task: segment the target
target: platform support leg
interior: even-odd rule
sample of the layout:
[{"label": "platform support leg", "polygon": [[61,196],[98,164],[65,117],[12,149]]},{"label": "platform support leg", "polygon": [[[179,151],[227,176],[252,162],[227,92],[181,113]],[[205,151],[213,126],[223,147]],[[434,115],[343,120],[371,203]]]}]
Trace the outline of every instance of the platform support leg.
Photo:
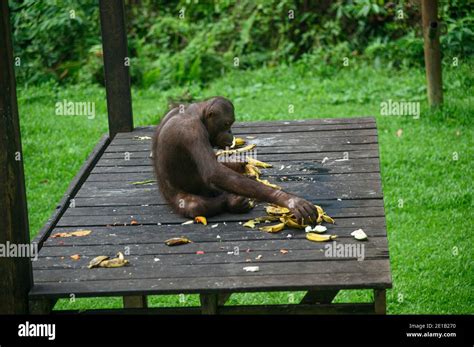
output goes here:
[{"label": "platform support leg", "polygon": [[384,289],[375,289],[374,292],[374,304],[375,314],[385,315],[386,313],[386,290]]},{"label": "platform support leg", "polygon": [[32,300],[29,300],[29,313],[33,315],[42,315],[51,313],[57,300],[53,299],[36,299]]},{"label": "platform support leg", "polygon": [[201,310],[202,314],[211,315],[217,314],[218,300],[219,302],[218,294],[200,294]]},{"label": "platform support leg", "polygon": [[[9,244],[14,247],[26,247],[30,244],[23,162],[23,158],[19,122],[11,31],[9,7],[9,1],[0,1],[0,219],[1,223],[0,230],[0,243],[7,249]],[[19,257],[0,256],[0,314],[27,314],[29,310],[28,294],[33,282],[30,258],[32,251]]]},{"label": "platform support leg", "polygon": [[300,304],[317,304],[315,303],[324,304],[330,304],[335,297],[339,291],[337,290],[311,290],[306,293],[306,294],[301,301]]},{"label": "platform support leg", "polygon": [[147,296],[142,296],[138,295],[136,296],[123,296],[123,307],[126,308],[147,308],[148,306],[147,300]]}]

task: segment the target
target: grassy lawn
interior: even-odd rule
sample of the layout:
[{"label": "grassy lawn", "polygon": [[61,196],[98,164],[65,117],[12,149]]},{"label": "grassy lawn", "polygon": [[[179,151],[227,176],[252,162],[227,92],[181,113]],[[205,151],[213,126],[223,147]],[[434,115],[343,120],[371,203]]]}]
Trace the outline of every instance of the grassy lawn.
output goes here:
[{"label": "grassy lawn", "polygon": [[[444,66],[445,105],[442,111],[430,112],[427,108],[424,69],[394,70],[352,66],[330,74],[313,73],[309,68],[287,67],[267,68],[256,71],[236,71],[202,88],[194,85],[188,89],[196,99],[220,94],[234,101],[237,119],[241,121],[362,116],[372,115],[377,117],[380,144],[383,184],[393,281],[393,289],[388,291],[387,303],[389,314],[426,313],[474,313],[474,280],[472,247],[474,243],[472,214],[474,135],[472,116],[474,109],[472,65],[466,63],[456,67]],[[96,86],[70,86],[66,87],[33,87],[20,89],[18,93],[30,220],[30,232],[33,237],[50,215],[71,180],[101,135],[107,131],[105,90]],[[165,92],[154,89],[132,91],[135,125],[156,124],[165,110],[167,97],[180,97],[187,88],[177,88]],[[229,304],[286,303],[301,299],[303,292],[289,293],[241,294],[232,296]],[[421,115],[419,119],[408,116],[380,116],[380,103],[390,99],[396,101],[421,101]],[[55,103],[63,100],[96,102],[96,116],[93,120],[83,116],[55,116]],[[120,298],[62,300],[56,305],[56,309],[69,309],[101,307],[122,307]],[[183,305],[198,305],[197,295],[152,297],[150,306]],[[341,291],[335,301],[364,301],[372,297],[371,291]],[[287,112],[289,104],[294,105],[294,113]]]}]

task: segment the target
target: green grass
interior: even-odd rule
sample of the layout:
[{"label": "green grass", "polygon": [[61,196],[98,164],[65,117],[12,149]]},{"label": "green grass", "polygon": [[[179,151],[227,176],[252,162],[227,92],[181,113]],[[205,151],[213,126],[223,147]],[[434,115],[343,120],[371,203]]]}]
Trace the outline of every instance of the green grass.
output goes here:
[{"label": "green grass", "polygon": [[[191,94],[198,98],[222,94],[234,101],[237,119],[241,121],[283,119],[341,117],[374,115],[377,119],[381,156],[381,165],[393,281],[393,289],[388,291],[388,314],[425,313],[474,313],[473,224],[472,216],[474,133],[472,117],[473,107],[473,65],[465,64],[456,68],[448,66],[444,67],[445,105],[441,111],[430,112],[425,101],[425,78],[423,69],[398,70],[376,69],[364,66],[354,66],[320,75],[313,73],[310,68],[288,67],[267,68],[254,71],[236,71],[204,88],[193,86],[189,87]],[[96,86],[38,87],[23,88],[18,92],[28,197],[31,235],[34,236],[47,219],[80,166],[101,135],[107,131],[106,103],[104,90]],[[167,97],[177,97],[185,92],[185,88],[177,88],[166,92],[153,89],[132,91],[135,125],[156,124],[165,110]],[[75,101],[92,101],[96,103],[96,117],[90,121],[85,117],[55,116],[55,103],[64,99]],[[302,292],[292,293],[272,293],[240,294],[232,296],[230,304],[286,303],[300,299]],[[388,100],[421,101],[421,118],[416,120],[409,116],[380,116],[380,103]],[[60,300],[56,309],[78,309],[122,306],[119,298]],[[198,305],[198,298],[190,294],[183,303],[178,296],[151,297],[151,306]],[[335,301],[363,301],[372,298],[371,291],[340,291]],[[294,114],[288,112],[289,104],[294,105]],[[399,129],[403,130],[401,137],[396,135]]]}]

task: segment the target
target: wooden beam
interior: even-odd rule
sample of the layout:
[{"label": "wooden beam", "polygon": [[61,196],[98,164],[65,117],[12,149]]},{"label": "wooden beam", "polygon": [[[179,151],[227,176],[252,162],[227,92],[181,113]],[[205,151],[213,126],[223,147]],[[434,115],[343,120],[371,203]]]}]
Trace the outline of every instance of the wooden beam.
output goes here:
[{"label": "wooden beam", "polygon": [[[30,245],[28,222],[22,151],[17,101],[10,22],[9,17],[8,1],[0,1],[0,178],[0,243],[6,246],[7,242],[11,245]],[[0,314],[28,314],[28,293],[32,284],[32,277],[31,262],[29,257],[0,257]]]},{"label": "wooden beam", "polygon": [[385,315],[386,313],[386,290],[384,289],[377,289],[375,290],[374,291],[374,308],[375,314],[380,314]]},{"label": "wooden beam", "polygon": [[147,300],[147,296],[123,296],[123,306],[125,309],[130,308],[147,308],[148,306]]},{"label": "wooden beam", "polygon": [[218,294],[200,294],[201,309],[201,313],[203,314],[210,315],[217,314],[218,300]]},{"label": "wooden beam", "polygon": [[437,14],[438,4],[438,0],[421,0],[422,14],[422,22],[424,41],[424,54],[426,74],[428,99],[430,106],[435,107],[441,105],[443,101],[442,80],[441,57],[440,44],[439,40],[440,32],[440,25]]},{"label": "wooden beam", "polygon": [[133,120],[129,69],[130,59],[128,53],[124,9],[124,5],[122,0],[99,0],[104,64],[106,92],[107,96],[107,106],[110,138],[113,138],[117,132],[129,132],[133,130]]}]

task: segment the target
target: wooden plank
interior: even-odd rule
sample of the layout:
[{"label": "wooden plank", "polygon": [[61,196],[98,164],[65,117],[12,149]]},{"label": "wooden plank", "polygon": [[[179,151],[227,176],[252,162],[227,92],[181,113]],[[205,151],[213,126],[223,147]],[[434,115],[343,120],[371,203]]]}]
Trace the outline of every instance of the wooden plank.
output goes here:
[{"label": "wooden plank", "polygon": [[[259,125],[248,126],[236,124],[232,126],[232,131],[234,135],[245,135],[262,134],[283,133],[306,132],[325,132],[368,129],[375,129],[376,127],[375,121],[368,123],[362,123],[330,124],[318,124],[312,125],[292,124],[280,126],[276,125],[259,126]],[[137,136],[153,136],[156,128],[150,128],[130,133],[124,133],[116,137],[118,139],[131,139]]]},{"label": "wooden plank", "polygon": [[[309,136],[308,133],[299,132],[288,134],[281,133],[264,136],[257,136],[249,142],[257,145],[258,146],[265,146],[269,147],[278,146],[282,147],[286,146],[303,145],[308,145],[313,143],[320,144],[335,144],[339,145],[346,144],[372,144],[377,143],[377,135],[375,130],[368,129],[368,130],[351,131],[335,133],[337,132],[331,132]],[[125,139],[114,139],[114,145],[144,144],[147,140],[151,144],[151,140]]]},{"label": "wooden plank", "polygon": [[[340,152],[322,152],[300,153],[292,153],[284,154],[284,161],[291,161],[303,160],[307,161],[316,160],[320,161],[327,157],[328,159],[333,160],[347,158],[347,160],[362,158],[378,158],[378,150],[364,150],[362,151]],[[127,156],[127,160],[132,161],[140,159],[140,164],[151,161],[150,154],[149,152],[125,152],[123,153],[105,153],[102,158],[103,162],[106,161],[110,162],[115,159],[120,162],[122,160]],[[262,161],[280,161],[283,155],[279,153],[277,154],[262,154],[258,153],[258,159]],[[146,161],[142,161],[141,159],[146,159]]]},{"label": "wooden plank", "polygon": [[[0,229],[0,244],[25,245],[30,244],[26,195],[25,186],[22,148],[19,121],[12,45],[8,1],[1,1],[0,6],[0,151],[0,217],[2,225]],[[6,256],[0,258],[0,278],[2,282],[0,293],[0,314],[28,314],[28,298],[27,294],[32,284],[31,262],[28,256],[14,258]]]},{"label": "wooden plank", "polygon": [[[335,181],[333,182],[316,182],[312,183],[302,182],[278,182],[278,184],[284,190],[308,199],[316,204],[318,199],[328,199],[336,197],[343,199],[367,199],[382,198],[382,195],[380,182],[372,181],[353,181],[359,183],[356,185],[351,185],[343,181]],[[83,188],[77,193],[76,197],[110,198],[109,204],[112,204],[113,198],[123,197],[127,197],[132,201],[136,198],[148,198],[147,203],[153,203],[160,200],[161,196],[157,187],[149,186],[147,188],[135,189],[137,188],[125,189],[107,189]]]},{"label": "wooden plank", "polygon": [[[86,181],[87,183],[96,182],[122,182],[126,185],[131,185],[137,188],[142,188],[147,186],[156,184],[156,179],[153,173],[131,173],[113,174],[103,173],[101,174],[95,174],[89,175]],[[312,173],[308,174],[304,173],[301,175],[288,175],[282,170],[273,175],[268,175],[261,176],[269,179],[282,180],[286,180],[281,176],[286,176],[288,180],[297,179],[300,177],[310,180],[312,177],[314,182],[323,181],[352,180],[350,181],[365,180],[380,180],[380,174],[375,172],[363,173],[354,173],[323,175],[319,175]],[[136,182],[140,182],[147,181],[152,180],[153,182],[141,185],[136,184]],[[291,177],[296,176],[298,177]]]},{"label": "wooden plank", "polygon": [[[280,120],[282,119],[261,121],[238,122],[234,123],[233,127],[248,127],[252,128],[258,126],[266,126],[270,127],[279,126],[277,127],[292,125],[310,126],[311,125],[325,125],[348,124],[358,124],[371,123],[375,125],[376,121],[375,117],[361,117],[343,117],[321,118],[294,119]],[[140,133],[151,132],[157,127],[155,126],[142,126],[134,128],[134,132]]]},{"label": "wooden plank", "polygon": [[[129,220],[132,215],[135,217],[146,216],[155,217],[171,213],[170,209],[167,205],[150,206],[140,206],[96,207],[81,207],[69,208],[64,215],[64,217],[81,216],[128,216]],[[384,216],[384,211],[383,206],[374,207],[342,207],[342,206],[326,208],[326,212],[334,218],[337,217],[350,217],[373,216]],[[258,203],[254,209],[248,213],[239,215],[239,219],[249,219],[255,216],[259,216],[266,215],[264,208],[267,204],[263,203]],[[179,222],[183,218],[173,213]],[[231,213],[221,214],[224,217],[233,215]]]},{"label": "wooden plank", "polygon": [[109,132],[111,139],[119,132],[128,132],[133,130],[133,121],[129,69],[130,60],[128,52],[125,22],[124,7],[122,0],[99,0],[101,30],[104,61],[105,80],[107,99],[107,107],[109,126]]},{"label": "wooden plank", "polygon": [[[99,255],[113,255],[118,251],[125,252],[131,265],[124,270],[132,272],[141,267],[153,266],[157,267],[190,265],[227,264],[257,265],[261,263],[277,263],[311,261],[331,261],[338,260],[342,262],[356,259],[360,261],[379,259],[388,259],[388,249],[386,237],[377,237],[363,244],[359,244],[351,238],[341,238],[335,242],[312,246],[305,240],[299,240],[302,242],[275,240],[268,242],[264,240],[235,242],[231,241],[216,244],[202,243],[191,247],[178,251],[171,251],[158,247],[154,248],[150,245],[139,247],[135,244],[119,246],[115,245],[62,247],[50,247],[44,250],[42,255],[33,264],[34,270],[56,270],[78,271],[85,270],[92,259]],[[327,253],[328,247],[339,247],[344,248],[347,246],[347,254],[338,255],[333,253]],[[74,260],[70,258],[74,254],[80,255],[80,260]],[[288,253],[282,254],[279,249],[285,249]],[[281,248],[273,248],[279,244]],[[197,254],[198,250],[203,254]]]},{"label": "wooden plank", "polygon": [[[277,154],[300,153],[331,152],[347,152],[367,150],[378,150],[378,144],[307,144],[309,145],[282,146],[262,147],[258,147],[258,154]],[[130,153],[143,152],[150,154],[151,150],[151,141],[146,143],[142,143],[122,145],[116,145],[113,143],[107,148],[106,153],[121,153],[128,152]]]},{"label": "wooden plank", "polygon": [[[181,223],[187,220],[181,216],[170,212],[168,207],[165,205],[163,210],[154,214],[135,214],[101,215],[87,214],[87,210],[84,214],[70,214],[63,216],[57,225],[60,226],[102,226],[118,224],[124,225],[133,223],[138,224],[155,224],[159,223],[164,224]],[[384,217],[384,208],[370,207],[372,208],[345,210],[347,211],[325,211],[335,219],[344,218],[357,218]],[[245,221],[257,217],[266,215],[262,209],[253,211],[244,215],[227,213],[208,218],[210,223],[216,222]],[[69,209],[77,212],[78,209]],[[89,208],[80,208],[86,210]],[[95,208],[90,208],[92,210]]]},{"label": "wooden plank", "polygon": [[51,231],[57,224],[64,213],[71,205],[71,200],[77,193],[87,178],[88,175],[101,156],[110,141],[108,135],[104,135],[99,141],[90,154],[70,184],[61,200],[57,205],[55,210],[44,226],[40,230],[32,242],[37,243],[39,248],[41,248],[43,244],[49,236]]},{"label": "wooden plank", "polygon": [[195,294],[204,292],[219,293],[223,291],[242,292],[251,292],[297,290],[324,290],[391,288],[390,272],[381,270],[375,273],[343,273],[307,274],[303,276],[301,274],[248,276],[214,277],[196,277],[191,281],[187,278],[174,277],[170,278],[142,279],[108,280],[61,282],[50,282],[36,283],[30,292],[30,298],[47,297],[57,298],[66,297],[73,293],[78,297],[89,297],[135,295],[173,294]]},{"label": "wooden plank", "polygon": [[[154,243],[161,243],[168,239],[173,237],[186,236],[195,242],[213,242],[255,240],[286,240],[296,238],[304,238],[305,236],[302,231],[294,230],[286,230],[280,233],[269,234],[256,229],[249,229],[243,227],[237,223],[227,223],[214,228],[206,228],[175,225],[152,225],[136,226],[90,227],[92,233],[86,237],[58,238],[49,238],[44,245],[49,247],[60,246],[111,245],[122,245]],[[349,237],[350,233],[356,229],[361,228],[365,231],[369,238],[373,237],[386,236],[385,226],[375,225],[368,224],[375,224],[372,220],[368,222],[361,220],[352,225],[343,227],[336,225],[329,227],[329,233],[333,233],[341,237]],[[56,228],[53,233],[60,232],[69,232],[72,228]],[[287,237],[290,233],[291,237]]]},{"label": "wooden plank", "polygon": [[[376,172],[380,172],[379,161],[377,158],[370,158],[368,159],[363,159],[343,161],[335,161],[325,164],[313,162],[313,163],[306,162],[302,163],[296,162],[289,162],[281,161],[273,163],[274,168],[265,169],[265,176],[275,175],[284,163],[285,167],[285,171],[287,175],[307,173],[316,173],[320,175],[325,174],[332,174]],[[122,166],[118,165],[108,166],[96,166],[91,173],[97,174],[104,173],[149,173],[153,174],[153,169],[150,162],[148,165],[134,166]]]},{"label": "wooden plank", "polygon": [[[303,276],[317,274],[344,274],[348,275],[355,274],[362,277],[371,274],[380,274],[386,272],[390,272],[387,258],[362,260],[350,259],[333,258],[330,260],[326,259],[316,260],[307,259],[303,261],[271,262],[262,261],[246,264],[233,262],[225,263],[181,264],[173,266],[168,264],[164,266],[159,262],[143,263],[136,266],[130,262],[130,266],[119,268],[101,268],[89,269],[85,267],[78,269],[34,269],[35,283],[44,282],[82,282],[108,280],[161,279],[187,278],[193,281],[209,277],[225,279],[227,277],[239,277],[243,279],[250,277],[293,275]],[[259,272],[247,272],[242,268],[255,265],[259,266]]]}]

